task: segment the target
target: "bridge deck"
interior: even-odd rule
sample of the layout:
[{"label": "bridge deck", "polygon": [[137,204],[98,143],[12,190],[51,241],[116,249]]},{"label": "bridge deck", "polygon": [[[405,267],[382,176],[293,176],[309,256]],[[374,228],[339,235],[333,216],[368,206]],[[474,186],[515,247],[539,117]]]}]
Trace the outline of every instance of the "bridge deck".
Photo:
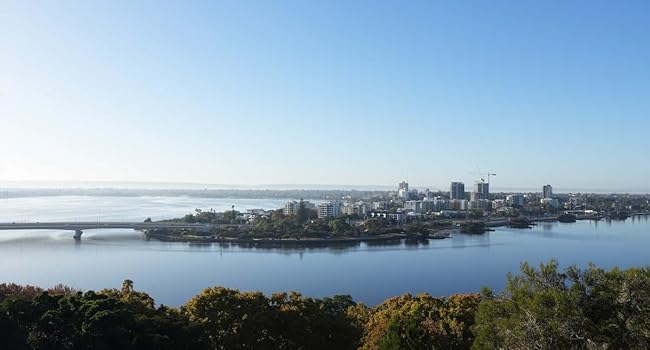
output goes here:
[{"label": "bridge deck", "polygon": [[37,222],[33,223],[0,223],[0,230],[25,230],[42,229],[65,230],[76,230],[103,229],[145,229],[168,228],[183,228],[206,229],[212,228],[214,226],[209,224],[174,223],[170,222],[42,222]]}]

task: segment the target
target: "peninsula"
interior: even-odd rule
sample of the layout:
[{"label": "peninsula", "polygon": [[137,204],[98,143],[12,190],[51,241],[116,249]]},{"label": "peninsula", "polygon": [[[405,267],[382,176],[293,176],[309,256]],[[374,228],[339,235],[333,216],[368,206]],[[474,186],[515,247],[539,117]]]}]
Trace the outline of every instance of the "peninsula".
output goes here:
[{"label": "peninsula", "polygon": [[409,189],[407,182],[399,183],[397,191],[373,192],[349,192],[337,199],[316,199],[317,204],[304,200],[287,202],[284,207],[272,210],[260,209],[236,210],[234,205],[231,210],[221,211],[197,209],[181,218],[156,222],[162,224],[143,229],[147,238],[166,241],[208,243],[215,242],[260,245],[308,245],[355,244],[359,242],[385,242],[406,239],[422,240],[447,238],[454,232],[481,234],[499,226],[509,226],[515,228],[528,228],[536,222],[545,221],[574,222],[578,220],[620,220],[632,215],[649,215],[648,197],[643,195],[554,194],[551,185],[544,185],[541,193],[489,193],[489,182],[480,181],[475,184],[473,191],[468,194],[462,182],[452,182],[448,193],[425,190]]}]

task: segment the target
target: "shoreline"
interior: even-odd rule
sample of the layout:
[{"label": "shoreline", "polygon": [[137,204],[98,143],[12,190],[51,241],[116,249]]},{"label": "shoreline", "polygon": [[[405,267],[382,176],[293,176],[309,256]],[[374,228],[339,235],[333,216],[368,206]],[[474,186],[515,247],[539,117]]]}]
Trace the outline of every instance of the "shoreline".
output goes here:
[{"label": "shoreline", "polygon": [[250,239],[215,237],[189,236],[178,237],[178,235],[149,233],[145,232],[146,239],[153,239],[165,242],[203,243],[207,244],[212,243],[245,245],[258,246],[318,246],[337,245],[367,243],[376,243],[406,240],[434,240],[450,238],[455,229],[443,229],[427,236],[410,234],[389,234],[374,236],[344,237],[336,238],[260,238]]},{"label": "shoreline", "polygon": [[[256,246],[279,247],[284,246],[303,247],[316,246],[321,247],[367,243],[371,244],[373,243],[392,242],[404,240],[411,241],[415,240],[424,241],[443,239],[450,238],[453,233],[462,233],[459,227],[450,227],[438,230],[428,235],[399,233],[350,237],[314,238],[254,238],[248,239],[229,237],[220,237],[192,235],[179,235],[167,233],[160,233],[144,231],[145,238],[165,242],[172,242],[198,244],[233,244],[252,247]],[[513,227],[509,219],[499,219],[501,220],[485,221],[486,232],[495,231],[491,228],[506,227]],[[558,217],[551,216],[549,217],[539,217],[529,218],[530,225],[534,225],[537,222],[558,222]],[[606,217],[580,217],[577,221],[588,220],[597,220],[606,219]],[[646,213],[634,213],[630,216],[649,215]]]}]

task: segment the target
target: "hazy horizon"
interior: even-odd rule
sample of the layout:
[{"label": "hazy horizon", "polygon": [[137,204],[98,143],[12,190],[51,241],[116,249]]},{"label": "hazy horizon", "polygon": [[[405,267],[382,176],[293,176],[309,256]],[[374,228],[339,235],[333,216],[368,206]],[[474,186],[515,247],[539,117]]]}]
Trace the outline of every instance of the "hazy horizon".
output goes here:
[{"label": "hazy horizon", "polygon": [[650,3],[641,1],[435,2],[334,1],[330,2],[150,2],[6,1],[0,5],[0,115],[0,178],[18,180],[135,182],[197,184],[330,184],[334,186],[393,186],[405,178],[416,187],[446,189],[451,180],[471,184],[487,171],[499,174],[491,180],[493,189],[521,188],[536,189],[549,182],[559,189],[592,189],[602,191],[648,191],[647,132],[650,127],[650,42]]},{"label": "hazy horizon", "polygon": [[[23,181],[0,180],[0,190],[14,189],[48,190],[84,189],[91,190],[95,189],[136,190],[260,190],[348,190],[371,191],[397,191],[397,183],[393,185],[328,184],[225,184],[203,183],[171,182],[123,181],[47,181],[43,180]],[[553,184],[554,193],[596,193],[603,194],[612,193],[649,194],[650,190],[646,189],[624,188],[616,189],[580,188],[561,187]],[[519,192],[523,193],[542,192],[542,185],[538,186],[521,187],[491,186],[491,192],[497,193],[502,192]],[[439,191],[445,192],[449,191],[449,185],[426,185],[409,183],[411,189]],[[465,182],[467,192],[471,191],[474,182]]]}]

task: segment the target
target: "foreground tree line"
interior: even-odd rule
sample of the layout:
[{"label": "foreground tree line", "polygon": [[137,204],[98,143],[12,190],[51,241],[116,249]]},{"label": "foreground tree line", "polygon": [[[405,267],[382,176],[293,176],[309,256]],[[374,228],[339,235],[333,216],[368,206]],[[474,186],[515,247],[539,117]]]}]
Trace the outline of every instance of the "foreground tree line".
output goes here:
[{"label": "foreground tree line", "polygon": [[572,266],[560,272],[556,261],[535,268],[522,263],[520,275],[509,276],[506,290],[499,295],[486,288],[479,294],[468,294],[439,298],[425,294],[414,296],[408,294],[392,298],[372,308],[356,303],[348,295],[317,299],[304,297],[295,292],[274,294],[268,297],[258,292],[244,292],[218,287],[208,288],[179,308],[156,307],[153,299],[146,294],[134,290],[132,281],[126,280],[121,289],[81,292],[62,286],[47,290],[35,287],[10,284],[0,285],[0,348],[5,349],[646,349],[650,348],[650,268],[640,268],[603,270],[592,265],[583,270]]}]

